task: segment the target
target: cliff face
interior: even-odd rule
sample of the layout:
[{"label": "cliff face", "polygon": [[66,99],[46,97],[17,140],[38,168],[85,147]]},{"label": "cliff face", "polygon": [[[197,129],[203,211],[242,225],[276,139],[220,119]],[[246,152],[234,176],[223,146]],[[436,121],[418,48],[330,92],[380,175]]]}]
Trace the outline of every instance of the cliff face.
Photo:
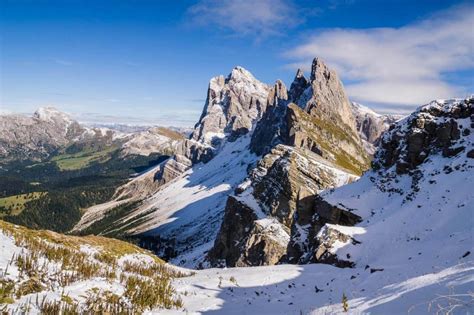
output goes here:
[{"label": "cliff face", "polygon": [[377,147],[380,143],[380,138],[383,133],[388,130],[390,126],[398,120],[402,119],[403,115],[382,115],[375,112],[369,108],[358,103],[352,102],[352,109],[356,122],[358,132],[367,152],[372,155],[375,153]]},{"label": "cliff face", "polygon": [[288,254],[295,255],[296,250],[291,249],[294,238],[300,238],[299,232],[310,220],[314,212],[314,196],[325,188],[336,187],[353,181],[358,177],[339,169],[329,162],[318,155],[305,149],[292,147],[284,145],[278,145],[260,160],[247,179],[236,190],[234,196],[230,196],[227,202],[223,222],[213,248],[209,253],[209,258],[212,265],[221,266],[246,266],[275,264],[279,262],[294,262]]}]

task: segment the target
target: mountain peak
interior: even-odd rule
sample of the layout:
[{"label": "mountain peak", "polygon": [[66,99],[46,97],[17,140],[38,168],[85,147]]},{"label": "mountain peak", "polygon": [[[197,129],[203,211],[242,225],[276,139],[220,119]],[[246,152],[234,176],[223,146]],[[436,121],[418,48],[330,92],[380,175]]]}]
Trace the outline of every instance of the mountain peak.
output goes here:
[{"label": "mountain peak", "polygon": [[298,69],[294,79],[290,87],[290,89],[288,95],[290,100],[294,102],[298,100],[302,94],[306,89],[309,85],[309,83],[305,76],[304,77],[304,72],[300,69]]},{"label": "mountain peak", "polygon": [[295,79],[303,78],[304,77],[304,73],[302,69],[298,68],[297,72],[295,76]]},{"label": "mountain peak", "polygon": [[331,72],[324,61],[319,57],[317,57],[313,59],[311,70],[311,78],[310,76],[311,82],[315,80],[322,75],[323,75],[327,78],[329,78]]},{"label": "mountain peak", "polygon": [[72,122],[72,121],[71,117],[67,114],[63,112],[59,111],[59,110],[52,106],[46,106],[38,108],[35,112],[34,111],[33,117],[40,120],[45,121],[59,121]]},{"label": "mountain peak", "polygon": [[214,146],[219,144],[222,140],[228,136],[233,139],[250,131],[255,123],[262,115],[265,110],[270,87],[256,79],[249,71],[240,66],[235,66],[226,79],[222,76],[218,76],[211,79],[208,90],[206,103],[199,121],[196,125],[192,135],[192,139]]},{"label": "mountain peak", "polygon": [[237,79],[235,80],[243,79],[247,81],[252,81],[256,80],[256,79],[251,72],[244,68],[240,66],[237,66],[233,68],[229,76],[229,79]]}]

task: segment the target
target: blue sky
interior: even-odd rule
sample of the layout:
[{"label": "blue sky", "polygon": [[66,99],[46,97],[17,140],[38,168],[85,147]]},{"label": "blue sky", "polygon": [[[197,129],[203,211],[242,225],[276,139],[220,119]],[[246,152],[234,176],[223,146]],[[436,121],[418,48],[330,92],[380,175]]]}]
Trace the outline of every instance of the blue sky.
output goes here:
[{"label": "blue sky", "polygon": [[406,112],[435,98],[462,97],[474,91],[474,6],[468,2],[424,0],[414,1],[380,1],[347,0],[315,1],[262,0],[226,1],[211,0],[191,1],[84,1],[0,0],[1,64],[0,110],[30,113],[40,106],[52,105],[73,115],[83,121],[137,123],[190,126],[196,122],[204,104],[209,78],[221,74],[228,74],[235,65],[242,65],[259,79],[270,84],[280,78],[289,86],[298,67],[308,70],[312,57],[320,56],[332,67],[337,69],[351,99],[371,106],[382,112]]}]

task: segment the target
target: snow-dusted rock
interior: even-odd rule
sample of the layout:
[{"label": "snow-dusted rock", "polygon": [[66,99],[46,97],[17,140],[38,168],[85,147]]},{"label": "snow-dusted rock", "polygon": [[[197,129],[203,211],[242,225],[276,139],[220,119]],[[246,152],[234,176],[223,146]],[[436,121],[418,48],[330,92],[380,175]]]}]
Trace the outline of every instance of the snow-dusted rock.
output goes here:
[{"label": "snow-dusted rock", "polygon": [[192,135],[192,139],[208,144],[215,144],[227,136],[234,138],[246,133],[252,129],[253,125],[262,115],[266,108],[269,87],[265,84],[259,81],[249,72],[241,67],[235,67],[227,78],[220,76],[211,79],[208,90],[206,103],[203,110],[201,117],[196,125]]}]

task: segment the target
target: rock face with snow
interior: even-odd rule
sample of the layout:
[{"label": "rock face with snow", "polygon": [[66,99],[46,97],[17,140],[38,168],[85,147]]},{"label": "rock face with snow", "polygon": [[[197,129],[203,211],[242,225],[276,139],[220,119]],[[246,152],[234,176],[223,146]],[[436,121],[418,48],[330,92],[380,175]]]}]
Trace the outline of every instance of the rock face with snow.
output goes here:
[{"label": "rock face with snow", "polygon": [[352,102],[351,104],[353,113],[356,120],[357,129],[367,151],[372,155],[375,153],[376,147],[379,143],[380,138],[383,132],[385,132],[390,126],[392,124],[404,116],[398,115],[382,115],[375,112],[369,108],[358,103]]},{"label": "rock face with snow", "polygon": [[462,152],[466,152],[471,149],[462,138],[471,134],[472,122],[464,121],[473,117],[473,112],[474,100],[470,98],[463,101],[454,102],[442,101],[435,101],[426,106],[422,107],[404,121],[406,123],[396,125],[389,133],[382,138],[381,145],[381,149],[377,154],[377,158],[374,164],[375,168],[395,166],[398,173],[406,173],[414,169],[428,159],[430,154],[441,153],[443,157],[449,157],[457,155]]},{"label": "rock face with snow", "polygon": [[[317,238],[313,246],[313,253],[323,253],[322,260],[316,257],[316,261],[333,263],[344,261],[347,265],[367,264],[367,255],[381,246],[390,239],[402,243],[391,250],[409,256],[408,260],[434,246],[437,254],[430,263],[443,264],[453,259],[448,249],[442,250],[447,242],[459,242],[460,246],[464,244],[464,251],[457,253],[458,257],[472,248],[472,244],[468,244],[462,235],[472,234],[472,225],[463,221],[472,221],[473,199],[471,188],[473,183],[474,161],[469,155],[474,145],[474,97],[462,100],[438,100],[420,108],[409,116],[399,121],[382,137],[380,147],[375,156],[374,169],[368,172],[357,182],[322,194],[315,207],[319,236],[327,235],[328,229],[336,229],[340,233],[332,233],[340,243]],[[355,221],[342,220],[338,222],[322,220],[328,209],[333,213],[341,212],[360,218]],[[399,250],[405,242],[420,242],[416,253]],[[353,237],[354,229],[362,229],[362,236]],[[347,245],[340,251],[342,242]]]},{"label": "rock face with snow", "polygon": [[75,138],[80,136],[84,133],[84,129],[80,125],[65,114],[51,107],[39,108],[31,117],[20,115],[0,115],[0,161],[7,162],[14,160],[27,160],[38,161],[48,157],[53,152],[66,145]]},{"label": "rock face with snow", "polygon": [[331,70],[319,59],[314,59],[311,77],[308,81],[299,70],[289,92],[280,80],[270,89],[266,111],[253,132],[250,149],[256,153],[264,155],[242,185],[237,188],[235,196],[230,196],[226,206],[224,220],[214,246],[208,255],[211,265],[244,266],[274,264],[280,262],[310,262],[318,259],[299,259],[306,253],[306,249],[297,245],[312,232],[311,226],[315,204],[315,196],[322,190],[346,184],[356,179],[361,172],[368,167],[368,160],[357,132],[349,101],[335,72]]},{"label": "rock face with snow", "polygon": [[313,213],[314,197],[317,193],[326,188],[334,187],[348,183],[356,179],[357,177],[339,169],[331,163],[312,152],[300,148],[278,145],[260,160],[256,168],[252,170],[250,177],[237,188],[235,196],[229,196],[222,225],[213,248],[208,254],[212,265],[242,266],[267,265],[289,260],[287,255],[291,240],[301,230],[302,222],[310,220]]},{"label": "rock face with snow", "polygon": [[239,135],[249,132],[252,128],[256,120],[260,119],[266,108],[267,97],[269,90],[268,86],[255,79],[253,75],[242,67],[235,67],[228,77],[219,76],[214,78],[210,81],[205,105],[201,117],[195,127],[192,137],[194,140],[209,144],[214,144],[224,137],[228,136],[232,139]]},{"label": "rock face with snow", "polygon": [[128,137],[126,141],[122,146],[121,152],[123,156],[130,155],[149,155],[153,153],[160,152],[166,155],[172,155],[177,149],[180,144],[184,139],[183,135],[179,133],[163,127],[153,127],[134,134]]},{"label": "rock face with snow", "polygon": [[89,143],[96,147],[109,147],[113,145],[119,149],[122,157],[130,155],[143,155],[147,156],[153,153],[160,153],[164,155],[171,155],[177,152],[188,152],[192,158],[200,158],[192,146],[182,144],[185,140],[182,135],[167,128],[157,127],[131,133],[123,133],[119,131],[106,128],[90,127],[82,125],[66,114],[52,107],[39,108],[32,116],[10,114],[6,115],[0,115],[0,163],[7,163],[17,161],[43,161],[72,145],[79,147]]}]

